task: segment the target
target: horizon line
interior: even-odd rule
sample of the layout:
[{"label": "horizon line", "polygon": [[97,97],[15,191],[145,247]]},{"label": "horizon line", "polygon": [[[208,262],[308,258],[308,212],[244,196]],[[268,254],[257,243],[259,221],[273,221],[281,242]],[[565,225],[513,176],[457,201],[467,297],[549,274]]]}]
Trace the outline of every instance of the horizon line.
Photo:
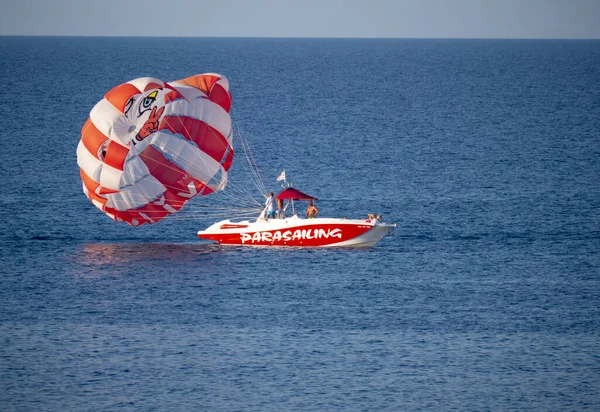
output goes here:
[{"label": "horizon line", "polygon": [[593,40],[600,40],[600,37],[374,37],[360,36],[356,37],[328,36],[323,37],[321,36],[202,36],[180,35],[83,35],[79,34],[75,35],[69,34],[0,34],[0,37],[40,37],[81,38],[175,38],[198,39],[307,39],[324,40],[328,39],[337,40]]}]

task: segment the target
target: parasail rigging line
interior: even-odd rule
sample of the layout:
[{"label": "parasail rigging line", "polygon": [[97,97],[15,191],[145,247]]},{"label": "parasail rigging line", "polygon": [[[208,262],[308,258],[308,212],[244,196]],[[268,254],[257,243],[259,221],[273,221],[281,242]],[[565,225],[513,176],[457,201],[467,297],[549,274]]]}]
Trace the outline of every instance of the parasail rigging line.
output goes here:
[{"label": "parasail rigging line", "polygon": [[[232,210],[235,206],[235,204],[242,206],[243,205],[249,205],[261,207],[261,203],[257,202],[255,198],[246,190],[239,187],[229,178],[226,188],[229,190],[224,190],[218,191],[220,195],[220,199],[223,203],[227,202],[231,205],[228,210]],[[183,158],[178,160],[181,166],[191,168],[198,167],[187,159]],[[175,171],[179,171],[177,168],[166,162],[157,162],[167,169]],[[180,188],[168,185],[163,182],[162,183],[167,189],[174,190],[180,190]],[[143,195],[131,192],[128,195],[134,198],[138,196],[143,199]],[[178,117],[171,117],[171,119],[178,119],[181,125],[184,129],[186,128],[185,124]],[[209,196],[213,201],[218,198],[215,196]],[[144,156],[140,153],[140,157],[144,158]],[[186,201],[181,201],[182,205]],[[203,158],[202,161],[206,162]],[[187,129],[186,132],[190,132]]]},{"label": "parasail rigging line", "polygon": [[262,194],[267,194],[266,188],[264,184],[264,179],[263,179],[259,168],[253,156],[249,145],[242,136],[240,132],[234,129],[234,134],[236,134],[242,146],[249,167],[251,172],[254,177],[254,181],[255,185]]},{"label": "parasail rigging line", "polygon": [[[254,161],[255,167],[254,169],[251,165],[248,156],[248,152],[251,158],[253,156],[247,147],[246,149],[247,144],[244,144],[243,137],[238,133],[239,138],[242,143],[250,168],[251,172],[256,176],[262,187],[262,192],[260,186],[256,186],[262,194],[265,192],[263,183],[258,174],[256,174],[255,168],[259,169]],[[248,191],[239,187],[229,179],[228,175],[228,180],[227,187],[231,187],[238,195],[245,196],[250,200],[260,205]],[[189,133],[189,131],[183,121],[179,118],[175,117],[179,122],[185,131]],[[219,191],[227,196],[232,193],[225,190],[223,191]],[[215,130],[210,129],[208,130],[216,136]],[[235,129],[232,126],[232,135]],[[194,165],[190,163],[187,164],[193,167]],[[208,164],[204,163],[205,167]],[[204,162],[206,160],[200,159]],[[168,119],[167,122],[168,125]]]}]

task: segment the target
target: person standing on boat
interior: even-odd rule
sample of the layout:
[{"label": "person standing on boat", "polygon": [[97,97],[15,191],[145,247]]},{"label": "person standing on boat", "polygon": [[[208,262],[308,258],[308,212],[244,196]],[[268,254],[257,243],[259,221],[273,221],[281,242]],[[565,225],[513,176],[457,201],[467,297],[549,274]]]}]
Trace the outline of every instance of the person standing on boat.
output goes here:
[{"label": "person standing on boat", "polygon": [[306,217],[309,218],[316,218],[319,212],[318,208],[314,205],[313,200],[309,201],[308,207],[306,213]]},{"label": "person standing on boat", "polygon": [[285,218],[285,214],[284,201],[281,199],[277,199],[277,208],[276,215],[277,219],[283,219]]},{"label": "person standing on boat", "polygon": [[272,191],[266,199],[265,205],[266,209],[266,213],[265,217],[268,219],[269,218],[275,218],[275,214],[274,195]]}]

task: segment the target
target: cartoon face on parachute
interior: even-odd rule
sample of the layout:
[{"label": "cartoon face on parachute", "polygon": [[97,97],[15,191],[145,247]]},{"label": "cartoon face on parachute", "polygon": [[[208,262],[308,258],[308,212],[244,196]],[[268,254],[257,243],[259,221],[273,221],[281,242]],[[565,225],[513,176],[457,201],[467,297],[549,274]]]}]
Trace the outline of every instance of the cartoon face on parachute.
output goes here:
[{"label": "cartoon face on parachute", "polygon": [[117,221],[124,221],[135,226],[147,223],[155,223],[167,216],[180,210],[187,201],[196,196],[206,195],[224,189],[233,157],[231,120],[229,114],[231,98],[226,77],[216,74],[204,74],[169,83],[152,78],[136,79],[113,88],[95,105],[82,129],[82,135],[76,152],[84,192],[95,206]]}]

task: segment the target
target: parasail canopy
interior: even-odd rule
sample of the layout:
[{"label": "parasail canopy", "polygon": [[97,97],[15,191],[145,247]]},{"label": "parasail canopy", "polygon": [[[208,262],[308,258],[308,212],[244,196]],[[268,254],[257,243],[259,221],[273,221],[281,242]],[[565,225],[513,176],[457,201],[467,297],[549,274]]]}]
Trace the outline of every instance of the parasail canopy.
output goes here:
[{"label": "parasail canopy", "polygon": [[116,221],[124,221],[134,226],[157,222],[169,215],[178,212],[188,200],[224,189],[227,183],[227,173],[233,161],[232,130],[230,114],[231,99],[227,77],[209,72],[169,83],[149,77],[135,79],[113,88],[95,105],[82,129],[77,155],[84,192],[94,205]]},{"label": "parasail canopy", "polygon": [[288,187],[278,194],[275,198],[278,200],[318,200],[317,198],[308,195],[292,187]]}]

